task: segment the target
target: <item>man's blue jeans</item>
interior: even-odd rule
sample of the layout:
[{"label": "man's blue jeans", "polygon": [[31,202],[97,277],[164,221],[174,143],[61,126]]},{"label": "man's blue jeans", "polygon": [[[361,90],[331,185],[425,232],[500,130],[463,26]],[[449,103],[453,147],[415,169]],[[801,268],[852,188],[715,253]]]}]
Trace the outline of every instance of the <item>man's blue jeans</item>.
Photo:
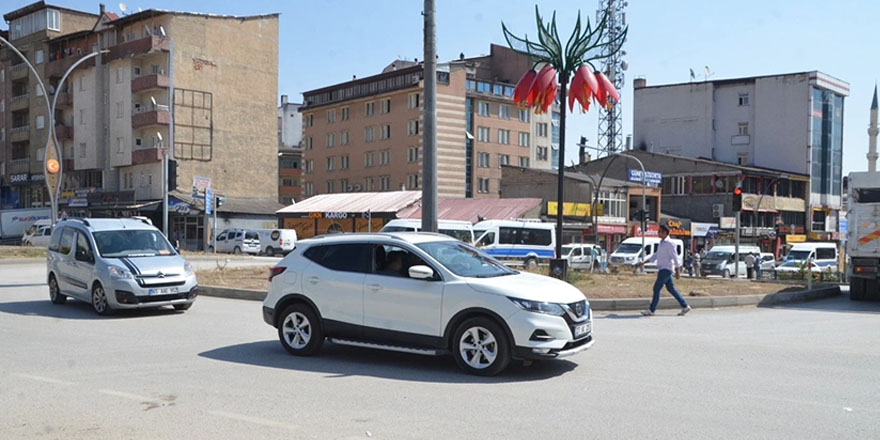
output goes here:
[{"label": "man's blue jeans", "polygon": [[673,272],[665,269],[659,271],[653,287],[653,298],[650,307],[650,312],[655,312],[659,302],[661,289],[665,285],[670,294],[678,301],[682,308],[688,307],[687,303],[676,288],[674,284]]}]

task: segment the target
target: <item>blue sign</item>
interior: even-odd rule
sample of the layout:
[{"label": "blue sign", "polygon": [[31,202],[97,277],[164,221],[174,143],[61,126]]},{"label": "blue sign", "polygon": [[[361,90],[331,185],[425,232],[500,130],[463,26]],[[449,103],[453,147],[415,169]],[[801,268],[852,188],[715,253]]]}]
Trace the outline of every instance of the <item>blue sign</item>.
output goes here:
[{"label": "blue sign", "polygon": [[848,228],[848,220],[845,218],[841,218],[839,221],[839,236],[840,241],[845,241],[847,240]]},{"label": "blue sign", "polygon": [[212,204],[213,200],[211,188],[209,186],[205,191],[205,213],[208,215],[212,214]]},{"label": "blue sign", "polygon": [[628,181],[641,182],[644,180],[647,184],[652,185],[659,186],[662,181],[662,174],[658,172],[649,171],[645,171],[645,176],[643,180],[642,170],[628,169]]}]

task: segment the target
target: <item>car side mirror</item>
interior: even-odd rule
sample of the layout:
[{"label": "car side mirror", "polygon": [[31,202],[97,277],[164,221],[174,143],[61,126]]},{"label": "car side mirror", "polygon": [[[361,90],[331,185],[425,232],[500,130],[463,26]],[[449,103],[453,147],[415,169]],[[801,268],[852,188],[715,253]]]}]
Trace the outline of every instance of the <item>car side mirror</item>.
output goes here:
[{"label": "car side mirror", "polygon": [[409,268],[408,273],[410,278],[417,279],[427,280],[432,279],[434,275],[434,271],[430,267],[423,265],[414,265]]}]

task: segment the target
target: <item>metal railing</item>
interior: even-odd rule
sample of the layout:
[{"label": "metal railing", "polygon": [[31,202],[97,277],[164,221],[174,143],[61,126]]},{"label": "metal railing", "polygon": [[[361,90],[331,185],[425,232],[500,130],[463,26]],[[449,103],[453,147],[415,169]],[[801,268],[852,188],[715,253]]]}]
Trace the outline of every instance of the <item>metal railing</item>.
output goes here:
[{"label": "metal railing", "polygon": [[12,102],[16,102],[21,100],[25,100],[29,97],[29,93],[25,93],[23,94],[14,96],[9,100]]},{"label": "metal railing", "polygon": [[19,126],[11,128],[10,133],[10,134],[14,134],[18,133],[27,132],[29,131],[29,125],[27,124],[25,125]]}]

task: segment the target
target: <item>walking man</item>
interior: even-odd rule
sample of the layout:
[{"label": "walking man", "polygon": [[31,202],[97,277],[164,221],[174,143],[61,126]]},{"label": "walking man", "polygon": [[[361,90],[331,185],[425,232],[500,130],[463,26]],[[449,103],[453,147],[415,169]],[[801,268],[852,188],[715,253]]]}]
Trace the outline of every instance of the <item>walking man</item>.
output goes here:
[{"label": "walking man", "polygon": [[691,309],[674,285],[673,276],[673,272],[676,280],[680,278],[680,273],[681,263],[676,252],[676,245],[669,240],[668,241],[669,229],[666,225],[660,225],[658,234],[661,240],[657,250],[653,255],[646,260],[641,261],[636,265],[640,267],[647,263],[656,262],[658,269],[658,275],[653,287],[653,297],[649,309],[641,312],[645,316],[653,316],[657,308],[659,302],[661,289],[665,286],[668,291],[679,303],[682,309],[678,314],[680,316],[687,314]]},{"label": "walking man", "polygon": [[755,253],[754,255],[755,261],[754,265],[755,277],[756,280],[761,280],[762,278],[762,265],[763,261],[760,254],[759,253]]},{"label": "walking man", "polygon": [[753,277],[753,273],[754,269],[755,259],[752,253],[750,253],[745,256],[744,262],[746,267],[747,273],[747,279],[751,280]]},{"label": "walking man", "polygon": [[696,252],[693,257],[693,261],[694,271],[696,277],[701,277],[701,261],[702,257],[700,252]]}]

